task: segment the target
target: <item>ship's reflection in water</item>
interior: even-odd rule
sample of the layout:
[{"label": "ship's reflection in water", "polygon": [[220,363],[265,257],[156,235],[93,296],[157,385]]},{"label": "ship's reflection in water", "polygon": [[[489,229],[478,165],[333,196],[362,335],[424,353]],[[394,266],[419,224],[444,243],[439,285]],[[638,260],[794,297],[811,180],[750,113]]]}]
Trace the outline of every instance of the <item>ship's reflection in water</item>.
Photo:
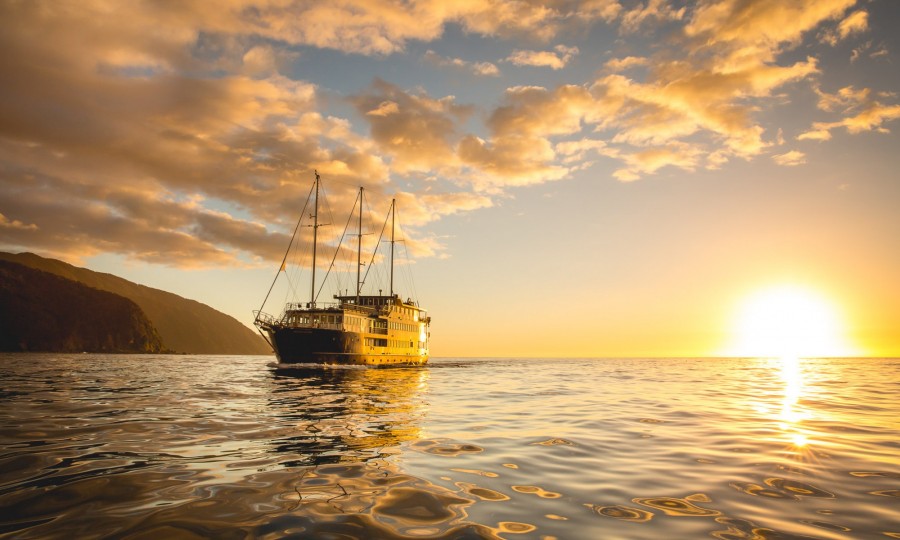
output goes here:
[{"label": "ship's reflection in water", "polygon": [[279,418],[281,424],[289,427],[290,432],[271,441],[272,449],[281,454],[294,454],[292,458],[280,462],[285,466],[302,466],[364,461],[393,455],[400,443],[420,438],[420,420],[425,412],[424,393],[427,388],[429,371],[423,368],[377,369],[353,368],[337,368],[329,369],[279,366],[273,373],[273,386],[269,398],[270,412]]},{"label": "ship's reflection in water", "polygon": [[270,411],[290,427],[290,434],[270,440],[272,448],[279,456],[278,463],[287,469],[281,474],[261,475],[254,480],[278,485],[280,494],[268,505],[281,516],[270,520],[265,528],[277,531],[277,536],[361,538],[496,538],[494,529],[468,521],[466,510],[475,500],[402,471],[393,458],[401,453],[400,444],[408,442],[450,455],[473,450],[438,441],[422,441],[420,425],[427,408],[426,399],[429,371],[425,368],[377,369],[340,368],[330,369],[281,366],[274,370],[273,386],[269,400]]}]

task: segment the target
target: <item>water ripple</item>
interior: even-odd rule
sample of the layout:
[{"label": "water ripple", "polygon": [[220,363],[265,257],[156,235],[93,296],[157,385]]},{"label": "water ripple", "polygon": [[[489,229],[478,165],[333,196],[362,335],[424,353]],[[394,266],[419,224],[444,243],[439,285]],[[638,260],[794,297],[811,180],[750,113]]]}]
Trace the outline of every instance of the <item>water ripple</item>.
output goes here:
[{"label": "water ripple", "polygon": [[900,360],[818,359],[798,362],[794,374],[803,380],[788,382],[779,361],[764,359],[500,359],[438,359],[426,368],[389,370],[333,369],[273,365],[268,357],[45,355],[0,355],[0,538],[126,537],[309,538],[716,538],[727,539],[900,537],[896,411],[900,409]]}]

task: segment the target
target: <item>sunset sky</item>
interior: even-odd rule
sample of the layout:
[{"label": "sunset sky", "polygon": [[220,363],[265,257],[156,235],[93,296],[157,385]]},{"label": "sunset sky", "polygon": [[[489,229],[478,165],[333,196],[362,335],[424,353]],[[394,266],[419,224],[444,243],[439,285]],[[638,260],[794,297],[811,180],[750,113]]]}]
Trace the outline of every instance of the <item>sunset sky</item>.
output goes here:
[{"label": "sunset sky", "polygon": [[577,2],[341,0],[332,2],[231,1],[134,2],[77,0],[0,2],[0,250],[36,252],[198,300],[250,324],[281,260],[317,168],[336,213],[350,210],[358,184],[367,187],[373,212],[381,218],[395,195],[419,299],[432,315],[433,356],[680,356],[754,353],[737,347],[768,315],[787,324],[828,311],[827,323],[808,332],[813,341],[825,330],[842,344],[797,353],[900,356],[900,7],[896,0],[720,0],[692,2],[605,0]]}]

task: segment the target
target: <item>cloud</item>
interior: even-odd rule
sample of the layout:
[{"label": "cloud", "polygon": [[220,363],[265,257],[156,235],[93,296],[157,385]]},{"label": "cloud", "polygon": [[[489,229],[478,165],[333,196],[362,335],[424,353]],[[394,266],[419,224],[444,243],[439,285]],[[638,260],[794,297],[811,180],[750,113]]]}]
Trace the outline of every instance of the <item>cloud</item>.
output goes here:
[{"label": "cloud", "polygon": [[[181,266],[241,264],[241,260],[278,258],[307,192],[314,168],[331,182],[330,201],[347,206],[354,193],[344,183],[384,189],[391,172],[405,174],[444,160],[453,168],[456,123],[471,113],[450,97],[438,99],[403,92],[376,80],[373,91],[356,101],[372,123],[372,137],[357,134],[347,120],[322,114],[318,87],[279,74],[290,53],[258,38],[300,42],[310,36],[292,35],[284,25],[255,27],[274,18],[267,7],[241,14],[228,5],[213,14],[203,4],[183,3],[164,13],[136,3],[126,10],[117,4],[86,3],[79,10],[38,9],[34,4],[4,5],[8,22],[0,39],[5,49],[22,52],[0,59],[0,72],[9,83],[0,88],[0,160],[9,167],[0,180],[1,242],[8,246],[27,246],[72,259],[107,250],[137,259]],[[387,44],[372,37],[353,38],[335,33],[331,45],[364,52],[384,52],[403,42],[403,34]],[[455,196],[428,214],[434,216],[486,205]],[[47,38],[39,43],[30,38],[34,32]],[[489,72],[490,66],[473,64],[473,69]]]},{"label": "cloud", "polygon": [[[16,221],[22,219],[40,224],[40,229],[0,229],[0,237],[5,245],[24,246],[50,254],[76,260],[101,252],[110,252],[127,254],[138,260],[187,267],[231,263],[234,255],[181,229],[160,226],[148,227],[143,223],[119,212],[93,198],[73,196],[61,190],[52,191],[39,180],[25,180],[32,188],[26,193],[18,193],[12,201],[6,185],[0,191],[0,205],[9,208],[14,199]],[[51,180],[48,184],[62,184]],[[59,197],[63,192],[67,196]]]},{"label": "cloud", "polygon": [[850,134],[856,134],[868,131],[877,131],[881,133],[889,133],[888,128],[882,127],[884,123],[900,118],[900,105],[885,106],[877,102],[872,102],[864,107],[859,113],[834,122],[815,122],[810,130],[801,134],[797,138],[801,140],[809,139],[814,140],[829,140],[833,129],[844,127]]},{"label": "cloud", "polygon": [[579,140],[558,142],[555,146],[555,150],[559,156],[562,156],[563,163],[574,163],[583,162],[588,154],[592,152],[601,154],[608,153],[608,147],[605,141],[595,139],[583,138]]},{"label": "cloud", "polygon": [[490,62],[473,62],[464,60],[460,58],[446,58],[439,55],[432,50],[428,50],[424,56],[425,60],[437,66],[448,66],[462,69],[478,76],[499,76],[500,72],[496,65]]},{"label": "cloud", "polygon": [[521,186],[542,183],[563,178],[569,173],[568,169],[553,163],[556,157],[551,144],[547,139],[533,136],[507,135],[487,141],[470,134],[461,140],[459,147],[459,156],[463,163],[483,174],[471,180],[478,188],[489,190],[493,187]]},{"label": "cloud", "polygon": [[[279,250],[305,196],[313,168],[339,182],[331,195],[337,205],[353,197],[341,182],[384,188],[391,173],[403,175],[444,170],[452,177],[458,176],[461,162],[457,155],[458,126],[473,110],[456,104],[452,96],[433,99],[422,93],[407,93],[379,80],[352,101],[370,122],[371,136],[357,135],[347,120],[320,114],[320,91],[315,85],[281,76],[282,52],[256,40],[262,38],[299,42],[306,38],[282,34],[285,27],[253,29],[262,20],[272,20],[272,12],[247,12],[250,20],[240,19],[230,7],[208,14],[200,4],[181,4],[168,14],[150,10],[140,3],[130,12],[87,2],[81,11],[32,10],[33,5],[5,5],[7,20],[17,22],[0,36],[4,48],[24,52],[0,59],[0,72],[9,83],[0,88],[0,150],[4,164],[16,164],[0,181],[4,244],[40,248],[49,254],[77,257],[105,250],[134,258],[181,266],[234,263],[242,258],[272,258]],[[391,50],[406,38],[386,43],[332,34],[330,45],[366,53]],[[431,217],[483,206],[489,198],[448,197]],[[471,64],[471,68],[490,74],[491,64]],[[33,33],[50,36],[40,44],[30,39]],[[19,189],[23,178],[32,178],[29,190]],[[239,219],[216,208],[252,217]],[[492,160],[489,169],[503,170],[499,161]],[[438,206],[424,197],[419,205]],[[243,34],[255,32],[253,41]]]},{"label": "cloud", "polygon": [[539,87],[514,87],[507,90],[503,104],[492,111],[487,120],[490,136],[486,138],[460,132],[459,125],[473,112],[470,107],[457,105],[452,96],[436,99],[421,92],[409,93],[383,81],[376,81],[370,92],[352,99],[360,112],[383,109],[386,103],[397,104],[397,109],[390,115],[366,115],[372,128],[372,138],[384,152],[392,156],[391,168],[401,174],[436,171],[460,185],[467,184],[478,190],[496,193],[508,187],[534,184],[564,178],[571,168],[559,163],[550,136],[574,134],[581,130],[583,120],[596,114],[592,109],[593,99],[586,88],[573,85],[560,87],[552,91]]},{"label": "cloud", "polygon": [[680,20],[685,16],[686,8],[682,7],[677,9],[673,7],[665,0],[648,0],[646,4],[640,2],[633,8],[627,11],[622,15],[620,28],[623,33],[628,33],[635,32],[643,25],[651,21],[662,22]]},{"label": "cloud", "polygon": [[606,62],[605,67],[609,72],[618,73],[629,69],[635,67],[647,66],[649,63],[649,59],[645,57],[639,57],[630,56],[620,59],[612,59]]},{"label": "cloud", "polygon": [[[485,208],[508,188],[563,179],[599,158],[617,161],[615,179],[634,180],[670,167],[687,171],[760,155],[773,144],[760,112],[781,101],[792,85],[819,75],[819,60],[799,48],[807,36],[844,40],[868,30],[868,15],[851,0],[797,0],[789,2],[702,1],[682,7],[657,0],[622,3],[612,0],[544,4],[507,0],[464,2],[339,0],[335,2],[236,0],[216,5],[198,0],[170,3],[88,0],[74,3],[37,1],[0,3],[0,91],[0,243],[75,257],[101,252],[119,253],[136,259],[185,266],[235,264],[277,257],[307,196],[314,169],[325,177],[332,206],[349,207],[360,183],[375,193],[395,192],[402,181],[410,238],[420,252],[443,257],[441,239],[420,230],[443,216]],[[367,88],[323,88],[302,78],[317,54],[307,48],[326,48],[380,62],[441,38],[448,27],[485,41],[528,37],[533,44],[506,57],[508,63],[557,69],[588,60],[570,41],[593,32],[595,22],[619,31],[618,55],[595,67],[593,80],[564,80],[548,88],[521,77],[500,96],[486,96],[480,109],[461,102],[449,92],[406,88],[378,79]],[[828,139],[838,127],[853,133],[887,130],[886,124],[900,115],[894,97],[848,86],[834,94],[819,92],[819,105],[828,121],[813,123],[801,139]],[[425,61],[472,73],[493,92],[502,82],[497,65],[428,52]],[[661,36],[659,48],[634,47],[628,39],[657,31]],[[869,42],[855,47],[853,55],[883,57],[885,46]]]},{"label": "cloud", "polygon": [[253,77],[267,77],[283,71],[290,63],[298,58],[299,54],[295,52],[276,48],[269,45],[253,45],[242,54],[241,59],[241,67],[239,71],[245,75]]},{"label": "cloud", "polygon": [[824,31],[820,36],[820,40],[824,43],[834,46],[851,35],[861,33],[868,30],[868,13],[862,10],[858,10],[851,13],[838,24],[836,28]]},{"label": "cloud", "polygon": [[[633,180],[657,170],[665,164],[689,170],[701,165],[711,168],[719,167],[731,157],[752,158],[773,144],[763,138],[765,129],[754,120],[754,114],[766,100],[774,100],[778,89],[819,74],[818,61],[813,57],[787,64],[778,62],[781,53],[799,44],[803,36],[824,22],[838,18],[853,4],[853,0],[800,1],[787,3],[742,2],[734,0],[700,2],[692,11],[674,10],[659,3],[650,2],[632,10],[628,25],[623,20],[623,30],[632,30],[647,20],[685,20],[682,30],[671,38],[676,45],[646,58],[632,57],[609,60],[605,66],[608,74],[598,78],[590,89],[600,109],[606,111],[604,118],[595,128],[599,133],[610,132],[613,145],[606,151],[627,164],[614,175],[621,180]],[[623,75],[627,69],[646,65],[646,71],[640,79]]]},{"label": "cloud", "polygon": [[656,147],[629,153],[624,153],[620,156],[626,166],[615,171],[612,176],[620,181],[627,182],[637,180],[646,174],[652,174],[665,167],[671,166],[690,171],[696,169],[701,154],[700,150],[689,145],[673,143],[669,145]]},{"label": "cloud", "polygon": [[866,41],[853,49],[849,61],[854,62],[865,56],[874,59],[887,59],[889,56],[889,52],[887,48],[884,44],[875,44],[871,41]]},{"label": "cloud", "polygon": [[813,128],[804,132],[797,136],[797,140],[811,140],[826,141],[831,139],[830,129],[823,126],[814,126]]},{"label": "cloud", "polygon": [[429,0],[399,3],[383,0],[342,0],[335,2],[265,2],[237,1],[223,7],[208,8],[208,4],[196,0],[185,4],[183,14],[194,13],[196,24],[207,26],[212,30],[237,34],[254,34],[292,44],[305,45],[367,55],[387,55],[403,51],[409,41],[429,42],[439,38],[448,24],[459,24],[466,32],[488,36],[531,36],[545,41],[553,38],[570,25],[573,19],[583,20],[608,19],[618,13],[617,3],[609,0],[593,2],[584,8],[574,3],[552,7],[538,3],[504,0],[449,3]]},{"label": "cloud", "polygon": [[569,47],[562,45],[558,45],[551,51],[539,51],[517,50],[512,53],[506,60],[514,65],[521,66],[549,67],[554,70],[558,70],[564,68],[569,62],[575,56],[579,53],[578,47]]},{"label": "cloud", "polygon": [[383,101],[375,108],[364,113],[368,116],[385,117],[393,114],[397,114],[399,111],[399,107],[397,103],[392,101]]},{"label": "cloud", "polygon": [[863,104],[868,101],[871,92],[869,88],[856,89],[852,86],[848,86],[840,89],[834,94],[829,94],[823,91],[818,87],[814,88],[815,92],[819,96],[819,100],[817,104],[818,108],[824,111],[832,112],[838,110],[847,110],[855,108]]},{"label": "cloud", "polygon": [[18,220],[11,220],[1,213],[0,214],[0,229],[10,229],[20,231],[36,231],[40,228],[34,224],[25,224]]},{"label": "cloud", "polygon": [[400,192],[395,196],[399,207],[403,209],[403,222],[407,225],[413,227],[419,227],[438,220],[445,216],[486,208],[493,207],[493,201],[489,196],[469,192],[423,193]]},{"label": "cloud", "polygon": [[[621,31],[634,32],[651,22],[686,21],[675,38],[679,45],[646,57],[628,56],[609,60],[604,66],[606,72],[589,86],[563,85],[551,90],[539,87],[510,87],[504,100],[490,115],[491,139],[469,138],[461,145],[466,163],[490,164],[491,171],[502,171],[526,183],[539,181],[541,167],[560,175],[572,170],[584,153],[562,143],[554,145],[549,138],[566,136],[593,129],[603,146],[597,153],[625,163],[613,176],[622,180],[634,180],[669,165],[689,171],[701,166],[717,169],[733,157],[751,159],[773,144],[764,138],[765,128],[753,118],[765,100],[775,101],[777,90],[819,74],[818,61],[812,57],[786,64],[778,62],[781,53],[799,44],[803,36],[827,21],[839,19],[854,2],[850,0],[805,1],[790,3],[748,3],[728,0],[700,2],[695,9],[674,8],[657,1],[644,2],[621,14]],[[545,51],[518,51],[508,59],[517,63],[561,67],[558,57]],[[508,150],[526,139],[538,152],[514,167]],[[861,28],[859,16],[849,16],[845,28]],[[640,78],[622,74],[635,67],[643,67]]]},{"label": "cloud", "polygon": [[806,155],[799,151],[793,150],[783,154],[773,155],[772,158],[778,164],[784,166],[795,166],[807,163],[806,162]]},{"label": "cloud", "polygon": [[623,9],[622,5],[616,0],[585,0],[577,3],[576,17],[589,21],[600,20],[611,22],[617,19],[621,13]]},{"label": "cloud", "polygon": [[[739,71],[720,72],[715,64],[676,62],[656,64],[647,80],[642,82],[617,74],[609,75],[597,80],[590,90],[596,101],[595,109],[605,111],[596,129],[613,131],[612,142],[639,148],[654,146],[665,148],[676,142],[685,142],[688,137],[695,137],[691,144],[698,150],[703,149],[708,153],[719,152],[715,164],[728,156],[751,157],[760,153],[769,144],[762,139],[763,128],[752,121],[752,108],[744,104],[751,98],[766,98],[775,89],[789,82],[801,79],[817,71],[815,61],[809,59],[789,66],[760,65],[748,66]],[[697,165],[694,158],[686,159],[684,149],[674,153],[670,149],[651,154],[655,161],[667,155],[673,158],[672,164],[689,170]],[[655,171],[654,167],[637,166],[632,162],[627,170],[634,174]],[[643,150],[637,150],[640,162],[645,162]],[[696,135],[706,135],[706,141],[696,139]]]},{"label": "cloud", "polygon": [[544,41],[552,39],[566,26],[566,22],[574,15],[602,17],[604,12],[578,12],[577,5],[559,9],[539,3],[523,2],[515,0],[500,0],[493,2],[485,1],[463,2],[448,4],[437,2],[432,4],[439,11],[450,8],[450,20],[456,20],[469,32],[489,36],[498,35],[505,38],[514,35],[524,35]]},{"label": "cloud", "polygon": [[836,19],[855,4],[857,0],[797,0],[789,2],[745,2],[738,0],[704,1],[697,7],[685,29],[685,35],[694,39],[699,48],[720,47],[726,50],[729,58],[736,61],[742,58],[757,61],[771,61],[784,45],[791,46],[798,44],[803,35],[825,21]]},{"label": "cloud", "polygon": [[454,148],[458,121],[467,117],[473,112],[471,107],[458,105],[452,96],[434,99],[422,93],[414,94],[405,92],[397,86],[377,79],[367,93],[353,97],[352,101],[360,112],[365,114],[371,129],[371,137],[377,146],[392,157],[391,165],[394,170],[402,174],[418,171],[423,172],[443,167],[451,170],[455,163]]},{"label": "cloud", "polygon": [[844,127],[850,134],[856,134],[868,131],[890,132],[883,124],[900,118],[900,105],[887,105],[880,102],[878,98],[894,99],[894,94],[882,94],[875,96],[871,90],[867,88],[857,89],[851,86],[839,89],[835,94],[830,94],[819,89],[815,89],[819,97],[818,108],[827,112],[835,112],[843,117],[839,120],[828,122],[814,122],[810,129],[798,136],[798,140],[814,140],[825,141],[831,139],[833,130]]},{"label": "cloud", "polygon": [[475,185],[483,189],[530,185],[565,178],[571,171],[571,167],[560,162],[551,137],[572,135],[581,131],[585,122],[598,122],[601,112],[587,88],[576,85],[564,85],[552,90],[534,86],[508,88],[501,105],[493,110],[487,121],[490,132],[489,139],[471,135],[464,137],[459,144],[459,156],[463,164],[480,173],[474,180]]},{"label": "cloud", "polygon": [[477,62],[470,65],[476,74],[484,76],[497,76],[500,74],[499,70],[495,64],[488,62]]},{"label": "cloud", "polygon": [[[103,250],[173,265],[239,264],[242,257],[271,257],[283,229],[291,226],[304,199],[314,167],[343,180],[373,186],[386,182],[387,168],[368,139],[353,133],[346,121],[317,113],[318,90],[314,85],[278,74],[278,55],[267,46],[239,44],[240,40],[205,37],[188,25],[194,15],[150,10],[140,23],[124,9],[86,2],[76,10],[35,3],[5,4],[0,46],[18,53],[0,58],[0,74],[6,82],[0,89],[0,211],[4,215],[2,243],[75,258]],[[226,219],[217,206],[251,217]],[[214,14],[208,24],[219,25]],[[132,9],[148,9],[142,3]]]},{"label": "cloud", "polygon": [[[781,4],[750,5],[738,2],[704,2],[691,12],[673,9],[660,2],[644,3],[623,15],[623,30],[635,30],[649,20],[672,21],[688,18],[681,38],[686,40],[685,54],[676,55],[669,49],[650,57],[627,57],[606,62],[608,73],[589,86],[565,85],[552,89],[530,86],[508,88],[504,102],[488,116],[491,138],[467,137],[459,144],[462,162],[489,172],[499,184],[518,185],[561,178],[576,168],[579,159],[586,154],[564,141],[554,145],[550,138],[568,136],[587,129],[608,137],[593,138],[604,145],[593,148],[600,155],[621,161],[626,165],[613,174],[619,180],[634,180],[668,166],[690,171],[702,166],[716,169],[733,157],[748,159],[760,154],[772,144],[763,137],[765,129],[754,120],[754,113],[765,99],[774,100],[777,89],[820,73],[817,60],[811,57],[783,65],[776,60],[783,50],[798,44],[802,36],[823,22],[840,16],[853,2],[832,0],[825,2],[802,2],[785,6]],[[554,65],[549,56],[522,54],[515,60],[521,63]],[[636,66],[647,68],[641,80],[620,73]],[[529,146],[534,150],[526,159],[514,160],[515,149]]]},{"label": "cloud", "polygon": [[859,10],[852,13],[841,22],[838,27],[838,32],[841,38],[844,39],[852,34],[862,32],[868,30],[868,13],[862,10]]},{"label": "cloud", "polygon": [[406,228],[399,232],[398,237],[403,238],[407,249],[413,257],[430,257],[445,258],[449,256],[441,240],[433,235],[408,234],[409,229],[424,226],[449,215],[476,210],[493,206],[493,200],[486,195],[467,192],[457,192],[430,194],[400,192],[395,195],[398,210],[398,216]]},{"label": "cloud", "polygon": [[583,120],[591,122],[599,121],[601,112],[597,110],[595,101],[588,89],[579,85],[563,85],[551,90],[535,86],[508,88],[504,97],[504,103],[495,109],[487,121],[488,125],[495,134],[530,134],[546,136],[568,134],[577,132],[581,129]]}]

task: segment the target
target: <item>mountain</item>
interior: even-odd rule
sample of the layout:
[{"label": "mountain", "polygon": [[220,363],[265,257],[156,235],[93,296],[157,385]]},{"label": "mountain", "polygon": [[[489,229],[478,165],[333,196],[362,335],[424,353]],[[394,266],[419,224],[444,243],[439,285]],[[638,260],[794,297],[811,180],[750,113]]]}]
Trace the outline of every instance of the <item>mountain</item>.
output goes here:
[{"label": "mountain", "polygon": [[235,319],[197,301],[186,299],[174,294],[134,283],[113,275],[80,268],[58,260],[44,258],[31,253],[15,254],[0,252],[0,260],[8,260],[79,282],[90,287],[119,295],[131,300],[141,308],[158,331],[165,348],[174,352],[194,354],[271,354],[271,349],[260,336]]},{"label": "mountain", "polygon": [[124,297],[16,263],[0,260],[0,351],[91,352],[121,353],[126,352],[158,353],[163,349],[162,341],[157,331],[138,305]]}]

